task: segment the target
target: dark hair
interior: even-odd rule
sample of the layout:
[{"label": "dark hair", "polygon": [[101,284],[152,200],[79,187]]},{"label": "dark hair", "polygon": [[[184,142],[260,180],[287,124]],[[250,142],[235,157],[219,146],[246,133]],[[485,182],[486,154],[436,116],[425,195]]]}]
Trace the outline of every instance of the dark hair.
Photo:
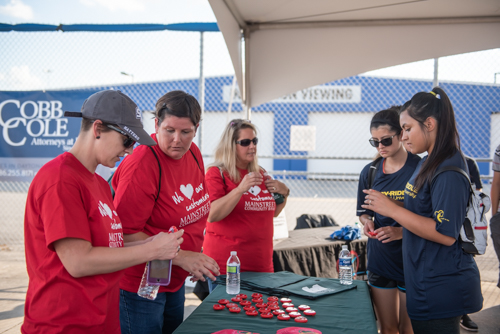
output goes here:
[{"label": "dark hair", "polygon": [[373,117],[370,124],[370,129],[376,129],[381,126],[388,125],[390,128],[390,130],[396,132],[396,136],[400,134],[402,130],[399,121],[399,111],[402,106],[391,106],[390,108],[377,112]]},{"label": "dark hair", "polygon": [[[84,132],[89,131],[95,121],[94,119],[90,119],[83,117],[82,119],[80,132]],[[101,132],[107,132],[112,131],[111,129],[105,126],[103,126],[99,125],[99,130],[100,128]],[[109,125],[113,125],[117,127],[119,126],[113,124],[109,124]],[[102,122],[103,125],[105,125],[109,123],[106,123]]]},{"label": "dark hair", "polygon": [[435,143],[432,151],[422,166],[415,180],[415,186],[418,190],[423,186],[425,182],[430,182],[437,168],[443,161],[452,156],[458,151],[460,151],[460,141],[452,105],[446,93],[440,87],[434,87],[431,92],[420,92],[414,95],[411,100],[406,102],[401,108],[400,113],[407,111],[408,115],[419,122],[421,129],[425,129],[424,122],[430,117],[434,118],[437,122],[437,127]]},{"label": "dark hair", "polygon": [[156,106],[155,115],[158,120],[158,124],[161,124],[165,117],[165,115],[169,115],[179,117],[188,117],[196,127],[199,123],[201,118],[201,108],[197,100],[191,95],[183,91],[177,90],[169,92],[164,95],[157,101]]}]

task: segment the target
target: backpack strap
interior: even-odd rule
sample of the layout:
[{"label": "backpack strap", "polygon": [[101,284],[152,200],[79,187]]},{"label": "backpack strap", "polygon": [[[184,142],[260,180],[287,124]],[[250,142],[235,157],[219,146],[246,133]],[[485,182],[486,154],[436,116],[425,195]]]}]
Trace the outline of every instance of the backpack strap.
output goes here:
[{"label": "backpack strap", "polygon": [[199,168],[203,173],[203,170],[202,170],[200,165],[195,155],[191,149],[191,147],[189,150],[191,153]]},{"label": "backpack strap", "polygon": [[432,185],[438,175],[446,171],[454,171],[459,173],[466,177],[466,178],[468,181],[470,188],[470,195],[471,197],[473,193],[474,195],[474,190],[471,183],[469,176],[464,170],[458,167],[454,166],[446,166],[437,170],[437,171],[434,175],[431,180],[431,185]]},{"label": "backpack strap", "polygon": [[371,189],[373,185],[373,183],[375,179],[376,172],[379,167],[382,160],[382,157],[379,157],[373,161],[370,165],[370,169],[369,169],[367,182],[368,186],[368,189]]},{"label": "backpack strap", "polygon": [[[157,161],[159,169],[159,180],[158,191],[157,195],[155,199],[155,203],[157,201],[160,195],[161,187],[161,180],[162,170],[160,162],[158,157],[155,151],[152,146],[148,146],[154,155]],[[200,165],[196,157],[191,149],[189,149],[200,170],[202,170]]]},{"label": "backpack strap", "polygon": [[157,195],[155,199],[155,203],[158,199],[160,194],[161,186],[161,179],[162,171],[160,162],[158,157],[155,151],[152,146],[148,146],[151,150],[155,157],[157,161],[159,169],[159,180],[158,191]]}]

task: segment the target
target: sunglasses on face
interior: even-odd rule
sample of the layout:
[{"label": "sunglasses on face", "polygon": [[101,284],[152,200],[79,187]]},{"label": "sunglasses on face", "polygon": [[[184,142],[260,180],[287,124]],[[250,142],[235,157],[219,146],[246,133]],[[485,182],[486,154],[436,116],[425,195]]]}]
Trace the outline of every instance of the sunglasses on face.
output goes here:
[{"label": "sunglasses on face", "polygon": [[370,144],[374,147],[379,147],[379,144],[381,144],[384,146],[388,146],[392,145],[392,140],[395,135],[392,136],[387,138],[385,138],[379,141],[374,139],[369,139]]},{"label": "sunglasses on face", "polygon": [[252,139],[245,139],[238,141],[236,141],[236,144],[238,144],[244,147],[246,147],[250,145],[250,143],[254,143],[252,144],[257,145],[258,141],[258,138],[256,137]]},{"label": "sunglasses on face", "polygon": [[125,136],[126,137],[123,141],[123,144],[126,149],[127,149],[133,146],[136,142],[136,141],[129,137],[127,133],[126,133],[120,129],[112,125],[107,125],[109,124],[105,125],[110,129],[111,129]]}]

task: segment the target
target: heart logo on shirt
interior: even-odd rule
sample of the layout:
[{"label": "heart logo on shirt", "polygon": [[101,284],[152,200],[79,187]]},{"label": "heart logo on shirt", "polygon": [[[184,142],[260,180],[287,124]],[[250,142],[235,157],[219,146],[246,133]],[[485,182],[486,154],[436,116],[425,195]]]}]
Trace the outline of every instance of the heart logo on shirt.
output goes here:
[{"label": "heart logo on shirt", "polygon": [[102,216],[109,216],[112,220],[113,216],[113,213],[111,209],[106,203],[103,203],[100,201],[99,200],[98,207]]},{"label": "heart logo on shirt", "polygon": [[256,196],[261,192],[261,188],[258,186],[254,186],[250,188],[249,191],[252,195]]},{"label": "heart logo on shirt", "polygon": [[191,199],[194,191],[193,186],[190,184],[186,185],[188,186],[181,185],[180,187],[180,191],[189,199]]}]

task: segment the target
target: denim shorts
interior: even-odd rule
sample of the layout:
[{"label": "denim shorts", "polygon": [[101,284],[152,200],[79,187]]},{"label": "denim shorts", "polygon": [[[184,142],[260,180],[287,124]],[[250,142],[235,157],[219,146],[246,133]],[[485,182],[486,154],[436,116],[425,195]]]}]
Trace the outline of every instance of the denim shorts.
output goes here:
[{"label": "denim shorts", "polygon": [[151,300],[138,296],[137,293],[120,290],[120,325],[122,334],[136,334],[157,333],[168,334],[173,333],[178,326],[182,323],[184,315],[185,289],[184,284],[177,292],[170,292],[158,293],[156,300]]}]

